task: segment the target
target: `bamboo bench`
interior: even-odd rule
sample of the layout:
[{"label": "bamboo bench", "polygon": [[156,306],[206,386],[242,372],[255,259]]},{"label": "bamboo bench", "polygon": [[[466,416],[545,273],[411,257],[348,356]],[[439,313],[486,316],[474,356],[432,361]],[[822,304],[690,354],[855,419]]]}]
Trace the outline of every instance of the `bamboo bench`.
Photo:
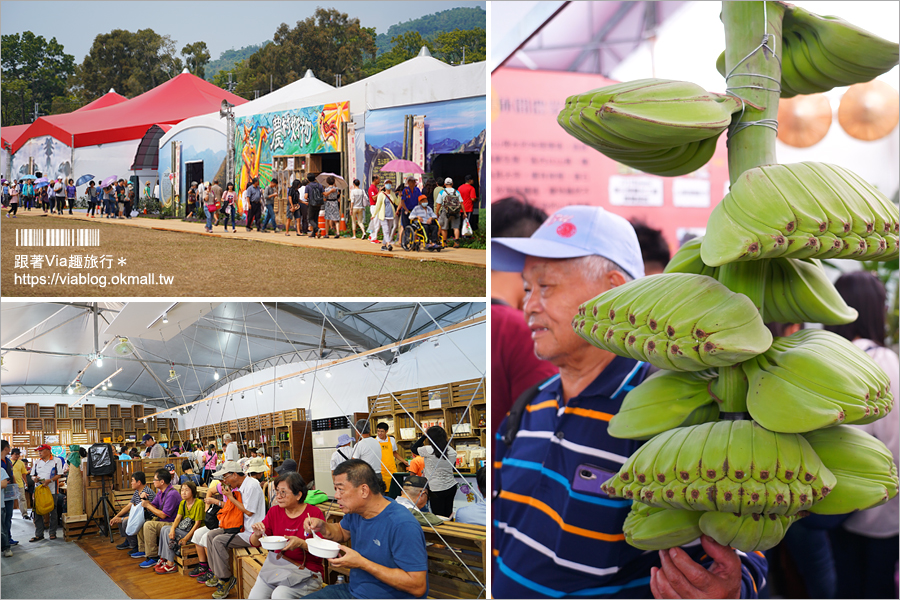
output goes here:
[{"label": "bamboo bench", "polygon": [[[427,597],[435,599],[467,599],[486,598],[485,560],[486,530],[484,526],[464,524],[449,521],[435,527],[423,526],[428,556],[428,578],[429,586]],[[241,598],[247,598],[266,557],[266,550],[253,548],[235,549],[235,563],[241,567],[233,569],[238,581]],[[339,523],[344,514],[336,502],[326,502],[318,505],[329,523]],[[344,574],[349,580],[349,569],[334,568],[326,560],[325,583],[333,580],[332,574]],[[243,552],[249,550],[257,551],[252,553]]]}]

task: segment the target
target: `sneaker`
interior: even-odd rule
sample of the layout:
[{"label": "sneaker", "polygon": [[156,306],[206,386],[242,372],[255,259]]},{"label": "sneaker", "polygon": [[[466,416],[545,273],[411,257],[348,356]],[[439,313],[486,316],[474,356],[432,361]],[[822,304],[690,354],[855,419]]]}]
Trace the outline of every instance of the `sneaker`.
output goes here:
[{"label": "sneaker", "polygon": [[205,583],[207,587],[218,587],[222,582],[218,579],[216,578],[214,574],[211,573],[209,578],[205,581]]},{"label": "sneaker", "polygon": [[129,557],[136,559],[141,559],[145,558],[145,552],[140,551],[137,551],[130,553]]},{"label": "sneaker", "polygon": [[6,557],[12,557],[13,555],[12,549],[10,547],[3,552],[3,556]]},{"label": "sneaker", "polygon": [[219,599],[226,598],[234,587],[236,583],[236,577],[232,577],[226,581],[221,583],[217,588],[216,592],[213,593],[212,598]]},{"label": "sneaker", "polygon": [[198,566],[188,573],[190,577],[199,577],[209,572],[208,568],[202,566]]},{"label": "sneaker", "polygon": [[19,545],[19,541],[14,540],[10,539],[9,544],[10,546],[14,546]]},{"label": "sneaker", "polygon": [[142,568],[149,568],[154,567],[158,564],[159,560],[158,558],[151,557],[143,561],[139,566]]},{"label": "sneaker", "polygon": [[126,541],[116,546],[117,551],[118,550],[131,550],[131,552],[135,552],[137,549],[129,545],[130,544]]},{"label": "sneaker", "polygon": [[206,571],[197,578],[198,582],[205,583],[211,580],[216,579],[212,571],[207,569]]},{"label": "sneaker", "polygon": [[164,561],[153,570],[159,574],[165,574],[177,572],[177,568],[174,564],[170,565]]}]

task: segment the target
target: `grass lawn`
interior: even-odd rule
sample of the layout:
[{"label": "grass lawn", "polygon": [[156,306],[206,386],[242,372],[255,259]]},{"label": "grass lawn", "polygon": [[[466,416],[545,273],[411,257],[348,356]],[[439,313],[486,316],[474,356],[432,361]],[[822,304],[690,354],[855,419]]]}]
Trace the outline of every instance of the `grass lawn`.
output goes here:
[{"label": "grass lawn", "polygon": [[[486,269],[478,267],[362,255],[351,252],[298,247],[121,226],[99,220],[88,223],[59,219],[34,218],[20,211],[21,219],[0,218],[0,284],[3,297],[146,297],[161,296],[184,297],[315,297],[330,296],[395,297],[486,297]],[[100,247],[16,247],[16,230],[38,228],[73,229],[100,229]],[[38,256],[67,260],[72,256],[112,256],[111,267],[89,269],[43,265],[38,269],[31,267],[31,257]],[[155,273],[155,284],[113,281],[114,276],[147,276]],[[94,281],[54,281],[53,274],[68,277],[91,277]],[[45,282],[32,285],[22,279],[23,275],[45,277]],[[28,256],[29,268],[16,268],[17,256]],[[159,283],[161,276],[172,277],[170,284]],[[118,266],[119,257],[126,258],[126,265]],[[105,278],[105,288],[97,278]]]}]

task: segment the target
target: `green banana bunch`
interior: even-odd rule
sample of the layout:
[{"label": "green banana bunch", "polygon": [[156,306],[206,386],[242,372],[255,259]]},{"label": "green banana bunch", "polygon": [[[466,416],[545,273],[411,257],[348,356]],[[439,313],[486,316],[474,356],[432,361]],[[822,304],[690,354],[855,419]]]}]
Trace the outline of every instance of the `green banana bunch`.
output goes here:
[{"label": "green banana bunch", "polygon": [[865,424],[883,417],[892,409],[893,402],[888,375],[862,350],[839,335],[823,330],[803,330],[789,337],[777,338],[766,352],[743,363],[742,367],[749,383],[747,407],[752,417],[764,427],[773,431],[788,433],[802,433],[843,423]]},{"label": "green banana bunch", "polygon": [[744,515],[738,515],[728,512],[706,512],[701,515],[698,525],[701,531],[723,545],[730,546],[744,552],[761,551],[771,548],[778,544],[784,536],[790,526],[797,520],[808,513],[803,512],[790,516],[771,514],[766,515],[755,513]]},{"label": "green banana bunch", "polygon": [[652,375],[626,395],[618,412],[609,422],[608,432],[612,437],[645,440],[673,428],[693,425],[718,420],[719,408],[714,396],[709,393],[709,384],[717,375],[716,371],[686,372],[660,371]]},{"label": "green banana bunch", "polygon": [[698,524],[702,513],[693,511],[665,509],[653,507],[640,503],[634,503],[623,525],[626,542],[632,546],[644,550],[660,550],[680,546],[695,540],[702,534]]},{"label": "green banana bunch", "polygon": [[[790,6],[785,13],[783,23],[781,57],[782,74],[781,85],[781,98],[788,98],[800,94],[824,93],[834,88],[870,81],[887,72],[897,65],[900,52],[898,44],[880,38],[837,17],[816,15],[796,6]],[[715,64],[722,77],[726,76],[725,55],[724,51]]]},{"label": "green banana bunch", "polygon": [[768,258],[852,258],[860,260],[890,260],[897,257],[900,231],[900,217],[895,206],[881,193],[849,171],[838,166],[821,163],[807,162],[787,165],[768,165],[747,170],[741,175],[711,214],[701,246],[701,259],[707,266],[716,267],[730,262]]},{"label": "green banana bunch", "polygon": [[897,468],[891,453],[882,442],[857,427],[840,425],[835,427],[813,431],[803,435],[816,453],[837,479],[837,484],[830,495],[810,509],[813,513],[826,514],[841,514],[870,508],[884,503],[898,494],[898,477]]},{"label": "green banana bunch", "polygon": [[[763,314],[763,322],[796,323],[814,322],[829,325],[847,324],[855,321],[858,315],[856,310],[848,306],[828,278],[819,259],[789,259],[779,258],[770,260],[765,286]],[[706,275],[716,278],[719,267],[708,267],[700,257],[702,238],[694,238],[680,247],[666,267],[664,273],[690,273]],[[747,263],[738,262],[731,265],[738,270]]]},{"label": "green banana bunch", "polygon": [[616,354],[651,363],[663,369],[678,371],[696,371],[739,363],[766,350],[771,343],[772,336],[761,320],[758,310],[746,296],[732,292],[727,287],[706,276],[676,273],[655,275],[631,281],[606,292],[580,306],[572,322],[575,332],[592,344]]},{"label": "green banana bunch", "polygon": [[740,108],[740,100],[732,96],[709,93],[693,83],[658,79],[644,79],[601,88],[567,98],[566,105],[557,118],[560,125],[571,135],[616,161],[645,172],[662,176],[684,175],[702,167],[714,154],[718,137],[731,123],[731,114]]},{"label": "green banana bunch", "polygon": [[771,432],[753,421],[720,421],[688,427],[680,427],[657,435],[638,449],[612,478],[602,484],[601,489],[610,496],[636,500],[655,507],[702,511],[717,511],[744,515],[752,513],[791,515],[809,508],[828,495],[835,486],[835,477],[816,455],[809,443],[801,435]]}]

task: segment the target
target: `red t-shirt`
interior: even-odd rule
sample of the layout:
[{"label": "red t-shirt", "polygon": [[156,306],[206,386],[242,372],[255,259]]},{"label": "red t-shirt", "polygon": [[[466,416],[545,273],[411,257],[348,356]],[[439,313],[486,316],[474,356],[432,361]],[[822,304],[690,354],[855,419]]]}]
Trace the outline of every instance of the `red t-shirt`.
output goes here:
[{"label": "red t-shirt", "polygon": [[528,388],[558,372],[557,368],[551,363],[537,358],[534,353],[534,345],[529,328],[522,312],[505,305],[491,304],[492,367],[491,396],[491,440],[500,424],[517,398]]},{"label": "red t-shirt", "polygon": [[[312,517],[324,520],[324,515],[318,507],[308,504],[301,515],[293,519],[289,518],[283,508],[277,505],[273,505],[264,518],[265,532],[267,536],[295,536],[305,540],[303,524],[307,517]],[[324,574],[323,560],[300,548],[283,552],[284,557],[300,562],[302,566],[320,574]],[[303,565],[304,552],[306,556],[306,563]]]},{"label": "red t-shirt", "polygon": [[368,194],[371,206],[375,206],[378,193],[378,188],[373,182],[368,189]]},{"label": "red t-shirt", "polygon": [[467,183],[465,183],[457,188],[463,203],[463,207],[466,213],[470,213],[473,212],[473,203],[476,198],[476,192],[474,187]]}]

